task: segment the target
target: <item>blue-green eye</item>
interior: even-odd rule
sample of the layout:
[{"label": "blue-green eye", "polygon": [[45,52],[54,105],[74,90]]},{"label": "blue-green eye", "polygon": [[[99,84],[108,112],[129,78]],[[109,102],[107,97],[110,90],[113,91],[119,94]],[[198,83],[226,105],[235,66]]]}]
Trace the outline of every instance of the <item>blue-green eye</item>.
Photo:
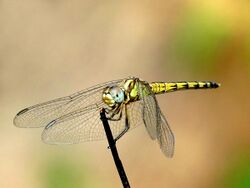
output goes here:
[{"label": "blue-green eye", "polygon": [[115,102],[120,103],[122,103],[124,100],[124,93],[122,89],[118,87],[114,87],[110,90],[110,94]]}]

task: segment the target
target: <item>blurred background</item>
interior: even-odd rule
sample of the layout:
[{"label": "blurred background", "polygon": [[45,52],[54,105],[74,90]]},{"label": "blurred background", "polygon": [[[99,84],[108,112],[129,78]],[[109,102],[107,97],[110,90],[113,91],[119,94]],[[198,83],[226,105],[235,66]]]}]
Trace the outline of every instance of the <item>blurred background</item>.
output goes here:
[{"label": "blurred background", "polygon": [[13,1],[1,0],[0,5],[0,156],[0,188],[7,188],[86,188],[113,188],[122,187],[110,152],[107,148],[107,141],[92,142],[68,146],[45,145],[40,139],[41,129],[18,129],[12,123],[14,117],[19,110],[32,105],[67,95],[102,82],[130,76],[137,76],[150,82],[155,81],[209,80],[221,82],[222,86],[215,90],[184,91],[157,96],[163,112],[167,118],[176,138],[176,148],[174,158],[169,160],[162,154],[157,143],[151,141],[144,127],[141,126],[126,134],[117,144],[123,164],[126,170],[131,186],[135,188],[167,187],[176,188],[250,188],[250,119],[249,115],[250,101],[250,2],[246,0],[235,1],[231,0],[201,1],[194,0],[142,1],[74,1],[38,0]]}]

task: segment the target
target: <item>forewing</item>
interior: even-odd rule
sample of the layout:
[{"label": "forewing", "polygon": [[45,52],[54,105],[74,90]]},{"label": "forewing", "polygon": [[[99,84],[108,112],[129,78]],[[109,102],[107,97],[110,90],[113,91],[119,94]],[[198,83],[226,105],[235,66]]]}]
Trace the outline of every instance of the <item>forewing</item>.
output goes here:
[{"label": "forewing", "polygon": [[60,98],[43,103],[32,106],[24,109],[17,114],[14,119],[14,124],[18,127],[43,127],[53,120],[68,113],[81,109],[93,104],[100,105],[102,102],[102,93],[103,89],[109,85],[117,84],[123,80],[122,79],[100,84],[90,88],[81,91],[76,93],[69,96]]},{"label": "forewing", "polygon": [[[54,144],[74,144],[82,142],[100,140],[105,139],[106,137],[102,122],[100,119],[100,109],[93,105],[85,108],[81,110],[73,112],[50,122],[45,128],[42,135],[42,139],[45,143]],[[113,136],[116,137],[124,130],[125,124],[125,116],[122,116],[120,121],[115,121],[109,120],[109,123]],[[124,108],[122,112],[124,114]]]},{"label": "forewing", "polygon": [[160,114],[161,122],[157,128],[158,139],[158,143],[159,143],[161,149],[165,156],[172,158],[174,154],[175,140],[173,133],[171,130],[169,125],[166,119],[162,113],[160,111]]}]

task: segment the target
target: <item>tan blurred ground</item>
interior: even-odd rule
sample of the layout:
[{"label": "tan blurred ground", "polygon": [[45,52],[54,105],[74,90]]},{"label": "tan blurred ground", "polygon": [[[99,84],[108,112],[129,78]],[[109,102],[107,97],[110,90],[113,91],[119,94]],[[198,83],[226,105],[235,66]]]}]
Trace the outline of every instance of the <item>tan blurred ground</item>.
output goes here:
[{"label": "tan blurred ground", "polygon": [[[66,159],[72,167],[86,178],[78,181],[87,181],[86,187],[121,187],[106,141],[89,143],[71,146],[52,146],[43,144],[40,140],[41,129],[19,129],[13,126],[12,120],[16,113],[23,108],[34,104],[70,94],[98,83],[128,76],[137,76],[149,81],[196,80],[219,80],[223,86],[217,90],[203,91],[180,92],[159,97],[160,105],[171,126],[176,138],[176,152],[173,159],[166,159],[161,153],[157,144],[150,140],[143,126],[132,131],[121,139],[118,144],[119,150],[132,187],[144,188],[155,187],[187,188],[214,187],[220,187],[218,183],[229,163],[242,151],[249,151],[250,141],[249,135],[250,129],[249,107],[250,79],[249,68],[243,57],[245,48],[246,34],[250,29],[249,1],[211,1],[204,3],[197,1],[121,1],[56,1],[40,0],[12,1],[2,0],[0,4],[0,120],[0,188],[23,188],[46,187],[44,174],[51,161],[62,160]],[[224,20],[233,35],[223,44],[223,48],[219,50],[214,71],[207,74],[194,74],[184,66],[177,65],[169,60],[164,50],[175,30],[184,20],[185,11],[191,7],[206,7]]]}]

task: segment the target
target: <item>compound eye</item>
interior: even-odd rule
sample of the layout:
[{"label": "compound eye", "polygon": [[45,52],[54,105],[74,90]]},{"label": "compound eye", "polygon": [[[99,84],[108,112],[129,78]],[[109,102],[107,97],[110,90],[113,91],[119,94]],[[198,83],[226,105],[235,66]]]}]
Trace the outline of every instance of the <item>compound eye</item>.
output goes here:
[{"label": "compound eye", "polygon": [[122,103],[124,100],[124,93],[122,89],[118,87],[113,87],[112,89],[111,87],[110,93],[114,101],[118,103]]}]

